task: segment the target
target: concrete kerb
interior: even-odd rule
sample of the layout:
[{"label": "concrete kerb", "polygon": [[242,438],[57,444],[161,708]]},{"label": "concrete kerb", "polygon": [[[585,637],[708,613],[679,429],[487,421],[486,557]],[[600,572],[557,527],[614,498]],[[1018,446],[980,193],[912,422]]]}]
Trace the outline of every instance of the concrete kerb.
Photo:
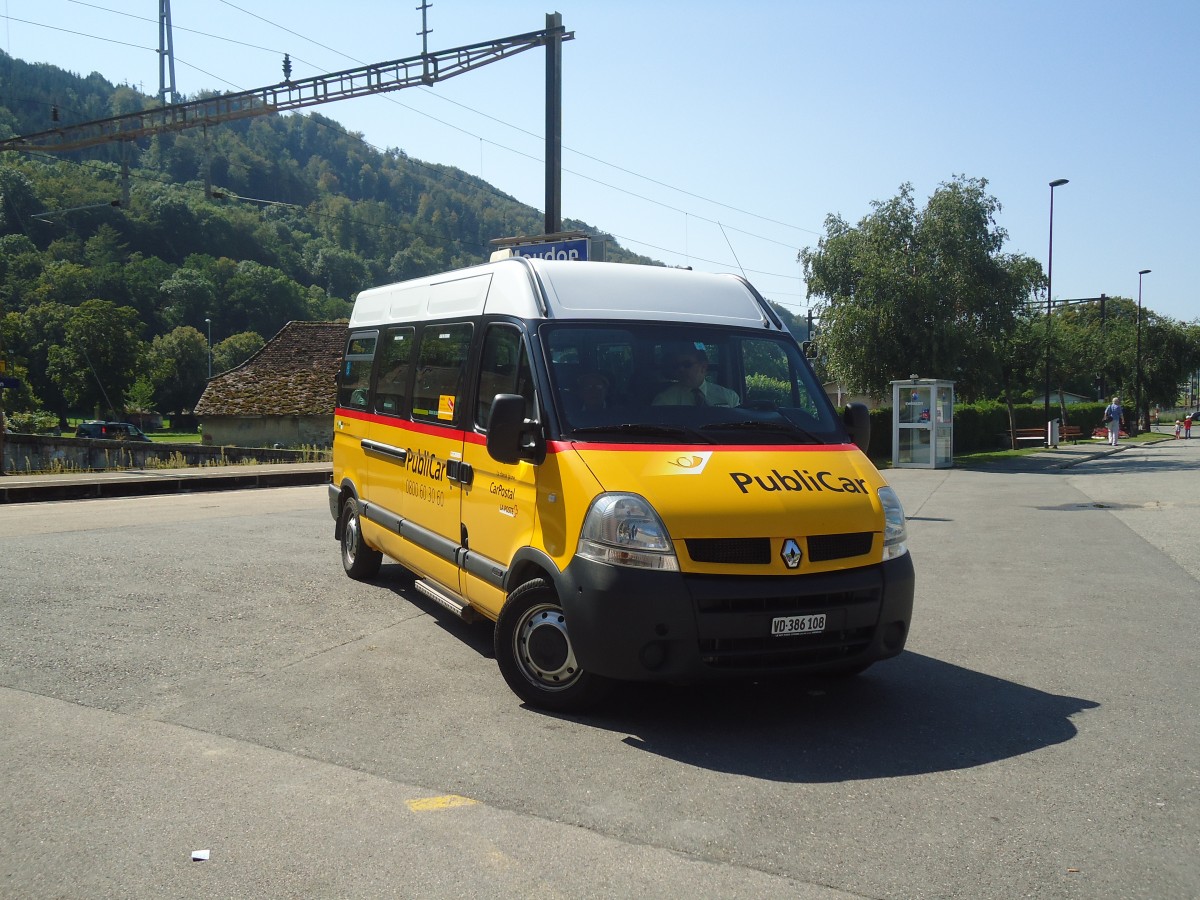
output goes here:
[{"label": "concrete kerb", "polygon": [[103,498],[317,484],[328,484],[332,471],[330,462],[220,466],[176,469],[144,469],[37,475],[6,475],[0,478],[0,503],[14,503]]}]

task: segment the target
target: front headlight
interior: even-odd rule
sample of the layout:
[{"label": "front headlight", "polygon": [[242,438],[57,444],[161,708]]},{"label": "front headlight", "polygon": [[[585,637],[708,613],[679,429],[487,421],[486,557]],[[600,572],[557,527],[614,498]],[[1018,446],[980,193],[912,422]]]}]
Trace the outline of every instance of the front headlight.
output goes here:
[{"label": "front headlight", "polygon": [[637,494],[610,493],[601,495],[594,500],[585,518],[578,543],[577,554],[585,558],[612,565],[677,572],[679,568],[670,538],[662,521],[649,503]]},{"label": "front headlight", "polygon": [[907,552],[906,540],[907,536],[904,511],[900,502],[893,489],[887,485],[879,489],[878,496],[884,511],[885,520],[883,556],[884,561],[901,557]]}]

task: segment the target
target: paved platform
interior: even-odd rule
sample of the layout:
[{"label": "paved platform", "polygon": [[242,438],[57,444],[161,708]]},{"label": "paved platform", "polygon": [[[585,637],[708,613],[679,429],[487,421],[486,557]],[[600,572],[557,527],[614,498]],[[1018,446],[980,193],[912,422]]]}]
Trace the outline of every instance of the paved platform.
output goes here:
[{"label": "paved platform", "polygon": [[312,463],[261,464],[161,469],[141,469],[30,475],[5,475],[0,478],[0,503],[36,502],[160,494],[317,484],[328,483],[333,467],[329,462]]}]

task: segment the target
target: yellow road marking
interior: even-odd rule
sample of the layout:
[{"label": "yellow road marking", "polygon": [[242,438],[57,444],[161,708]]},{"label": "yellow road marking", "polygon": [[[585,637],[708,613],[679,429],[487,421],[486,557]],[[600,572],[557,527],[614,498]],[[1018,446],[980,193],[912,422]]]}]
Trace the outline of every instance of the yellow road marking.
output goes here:
[{"label": "yellow road marking", "polygon": [[417,812],[438,810],[475,804],[478,801],[465,797],[451,794],[440,796],[416,799],[407,801],[407,805],[412,811]]}]

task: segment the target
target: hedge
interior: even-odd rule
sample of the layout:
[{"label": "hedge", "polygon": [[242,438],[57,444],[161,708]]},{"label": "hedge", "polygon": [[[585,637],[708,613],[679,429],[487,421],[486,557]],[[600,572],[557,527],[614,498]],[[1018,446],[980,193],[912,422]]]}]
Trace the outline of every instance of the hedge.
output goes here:
[{"label": "hedge", "polygon": [[[954,410],[954,453],[958,455],[1010,447],[1008,436],[1009,423],[1007,405],[992,400],[973,404],[956,404]],[[893,417],[891,407],[883,407],[871,411],[871,438],[867,456],[877,460],[889,460],[892,455],[892,435]],[[1066,407],[1066,418],[1062,424],[1078,425],[1085,434],[1101,423],[1106,402],[1072,404]],[[1045,404],[1019,404],[1014,406],[1015,427],[1019,429],[1045,428]],[[1051,416],[1057,419],[1062,414],[1057,405],[1052,405]]]}]

